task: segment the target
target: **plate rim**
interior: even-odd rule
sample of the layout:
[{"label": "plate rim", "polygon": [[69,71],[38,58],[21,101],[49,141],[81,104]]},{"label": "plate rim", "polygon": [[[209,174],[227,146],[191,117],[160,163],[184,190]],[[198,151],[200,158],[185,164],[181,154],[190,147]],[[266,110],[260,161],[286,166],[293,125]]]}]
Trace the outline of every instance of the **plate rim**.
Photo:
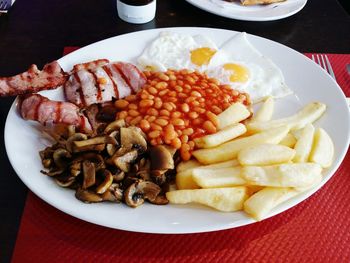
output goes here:
[{"label": "plate rim", "polygon": [[[190,4],[198,8],[210,13],[227,18],[232,19],[244,21],[252,21],[259,22],[270,21],[274,21],[286,18],[291,16],[299,12],[304,8],[307,3],[308,0],[301,0],[304,2],[300,2],[300,6],[296,9],[289,12],[287,12],[281,15],[262,17],[256,17],[254,16],[250,17],[246,15],[248,14],[240,15],[233,14],[222,12],[220,11],[220,7],[215,8],[216,5],[214,3],[210,3],[210,6],[208,7],[205,6],[199,2],[196,2],[196,0],[184,0],[186,1]],[[209,0],[204,0],[207,1],[211,1]]]},{"label": "plate rim", "polygon": [[[5,143],[5,148],[10,162],[17,175],[26,186],[36,195],[50,205],[63,212],[79,219],[95,224],[115,229],[144,233],[171,234],[185,234],[209,232],[234,228],[240,226],[242,226],[258,222],[248,217],[245,222],[237,225],[233,224],[225,224],[220,227],[211,228],[205,227],[197,228],[192,231],[187,230],[181,231],[178,229],[168,229],[167,231],[161,230],[161,231],[145,229],[143,230],[138,227],[129,226],[127,227],[119,226],[112,224],[97,222],[85,216],[80,215],[69,209],[58,205],[50,200],[42,194],[32,189],[29,182],[25,177],[23,178],[19,175],[18,168],[12,165],[12,156],[8,151],[9,147],[8,134],[9,117],[11,112],[16,111],[18,98],[13,102],[6,118],[4,135]],[[324,184],[330,180],[342,162],[347,152],[347,148],[344,148],[340,155],[339,163],[335,165],[335,167],[329,176],[319,185],[314,189],[310,190],[304,195],[300,195],[294,198],[295,204],[291,206],[274,213],[270,213],[266,219],[283,212],[299,204],[315,193],[317,191],[322,188]],[[108,40],[122,36],[126,37],[131,34],[138,34],[145,31],[154,31],[158,32],[166,30],[179,30],[183,29],[196,31],[194,30],[201,28],[201,30],[211,30],[224,31],[232,33],[238,33],[238,31],[216,28],[200,27],[169,27],[165,28],[149,29],[133,32],[112,37],[92,43],[82,48],[84,48],[95,45]],[[263,41],[272,42],[283,47],[288,49],[288,51],[303,57],[306,58],[303,54],[280,43],[257,35],[247,34],[247,35],[262,39]],[[336,82],[326,73],[325,74],[332,80],[344,97],[345,102],[345,96],[342,90]],[[347,142],[349,145],[350,138],[349,133],[347,136]],[[72,54],[73,53],[68,54],[68,55],[61,57],[58,61]],[[348,116],[350,121],[350,115],[348,111]],[[350,130],[350,122],[348,122],[349,128]],[[312,63],[311,59],[309,63]]]}]

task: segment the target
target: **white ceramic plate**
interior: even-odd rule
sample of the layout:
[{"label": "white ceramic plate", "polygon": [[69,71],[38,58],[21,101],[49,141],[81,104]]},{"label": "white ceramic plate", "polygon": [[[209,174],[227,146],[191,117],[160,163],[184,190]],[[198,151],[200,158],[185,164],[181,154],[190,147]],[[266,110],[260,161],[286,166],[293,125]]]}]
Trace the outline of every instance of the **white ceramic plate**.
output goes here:
[{"label": "white ceramic plate", "polygon": [[[45,147],[47,142],[36,128],[34,122],[25,121],[19,117],[15,102],[9,112],[5,128],[5,142],[8,156],[16,172],[23,182],[38,196],[53,206],[66,213],[86,221],[112,228],[121,229],[132,231],[158,233],[190,233],[211,231],[232,228],[255,222],[242,212],[228,213],[219,212],[202,206],[190,205],[173,205],[159,206],[146,204],[136,209],[132,209],[124,205],[111,203],[85,204],[77,200],[74,196],[74,191],[57,186],[52,179],[40,173],[42,168],[38,152]],[[312,101],[318,101],[326,103],[328,107],[326,114],[316,123],[327,130],[334,140],[335,146],[335,159],[331,168],[324,173],[324,179],[318,187],[302,194],[282,204],[272,211],[271,216],[282,212],[294,206],[308,197],[329,180],[340,164],[344,157],[349,143],[349,112],[344,95],[335,81],[318,66],[303,55],[283,45],[266,39],[248,34],[248,40],[265,55],[273,60],[284,72],[287,84],[294,90],[297,96],[291,96],[281,99],[277,103],[276,117],[292,113],[305,104]],[[88,46],[78,50],[60,59],[59,62],[65,70],[70,70],[74,64],[100,58],[107,58],[112,61],[119,60],[135,62],[135,58],[142,52],[143,48],[155,38],[162,31],[167,30],[180,33],[193,34],[202,34],[216,41],[218,46],[238,32],[206,28],[168,28],[142,31],[114,37]],[[43,94],[54,99],[62,99],[62,90],[47,91]]]},{"label": "white ceramic plate", "polygon": [[214,14],[225,17],[233,19],[248,21],[271,21],[280,19],[288,17],[297,13],[304,7],[308,0],[288,0],[284,2],[267,5],[246,6],[242,6],[239,2],[226,2],[222,0],[185,0],[195,6],[201,9]]}]

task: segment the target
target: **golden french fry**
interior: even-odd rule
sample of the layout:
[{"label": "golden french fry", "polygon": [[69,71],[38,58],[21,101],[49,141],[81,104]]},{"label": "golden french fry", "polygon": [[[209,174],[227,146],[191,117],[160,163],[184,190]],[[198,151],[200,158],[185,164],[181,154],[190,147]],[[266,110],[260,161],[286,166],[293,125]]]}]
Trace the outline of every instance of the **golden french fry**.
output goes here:
[{"label": "golden french fry", "polygon": [[312,149],[310,155],[309,160],[316,163],[320,164],[323,168],[327,168],[331,166],[333,161],[334,155],[334,146],[333,142],[331,138],[325,130],[321,128],[318,128],[315,132],[314,137],[314,141]]},{"label": "golden french fry", "polygon": [[270,129],[283,126],[288,126],[292,130],[304,128],[306,124],[311,123],[318,119],[324,113],[326,109],[326,105],[322,103],[318,102],[314,102],[308,104],[298,112],[290,117],[262,122],[251,122],[247,123],[247,127],[248,131],[259,132]]},{"label": "golden french fry", "polygon": [[216,209],[220,211],[227,212],[231,212],[243,209],[243,204],[247,197],[247,191],[246,187],[239,186],[241,187],[219,188],[204,189],[186,190],[179,190],[166,193],[166,196],[170,203],[177,204],[197,203],[205,205]]},{"label": "golden french fry", "polygon": [[295,146],[297,140],[296,139],[294,135],[290,133],[288,133],[280,142],[279,144],[282,145],[292,148]]},{"label": "golden french fry", "polygon": [[309,123],[303,128],[299,138],[296,143],[294,148],[296,152],[296,153],[293,159],[294,162],[307,162],[312,148],[314,136],[314,132],[315,130],[313,125]]},{"label": "golden french fry", "polygon": [[273,114],[274,108],[274,101],[273,97],[268,97],[263,103],[259,109],[253,116],[251,120],[253,122],[255,121],[262,122],[271,120]]},{"label": "golden french fry", "polygon": [[214,147],[231,140],[245,133],[246,129],[245,125],[244,125],[240,123],[236,123],[225,127],[225,128],[221,130],[216,133],[204,136],[203,137],[194,139],[195,145],[199,148],[210,148]]},{"label": "golden french fry", "polygon": [[288,147],[282,145],[272,144],[262,144],[253,146],[244,149],[239,152],[237,158],[241,165],[270,165],[284,163],[291,161],[295,154],[295,150]]},{"label": "golden french fry", "polygon": [[244,211],[250,215],[254,218],[258,220],[264,219],[273,208],[285,201],[297,195],[299,192],[292,188],[278,187],[267,187],[257,192],[248,198],[244,203]]},{"label": "golden french fry", "polygon": [[178,164],[176,168],[176,170],[178,173],[190,169],[200,166],[202,165],[196,160],[190,160],[188,161],[183,161]]},{"label": "golden french fry", "polygon": [[224,111],[217,116],[218,118],[218,129],[220,130],[228,126],[233,124],[238,123],[248,118],[251,114],[247,107],[241,103],[238,103],[238,102],[233,104]]},{"label": "golden french fry", "polygon": [[204,164],[210,164],[219,162],[223,162],[228,160],[236,158],[239,151],[247,147],[265,143],[277,144],[285,137],[289,130],[289,127],[278,127],[278,128],[265,131],[261,133],[255,134],[251,136],[236,139],[225,143],[221,145],[214,148],[197,150],[193,152],[193,156],[200,162]]},{"label": "golden french fry", "polygon": [[176,176],[176,185],[178,189],[195,189],[199,188],[198,184],[193,180],[193,170],[198,168],[203,170],[206,169],[218,169],[222,168],[233,167],[239,165],[238,161],[236,160],[230,160],[228,161],[205,166],[197,166],[177,173]]},{"label": "golden french fry", "polygon": [[246,180],[248,185],[256,185],[276,187],[308,187],[312,185],[322,177],[322,168],[319,164],[315,163],[292,163],[288,164],[284,164],[268,166],[244,166],[241,171],[242,178]]},{"label": "golden french fry", "polygon": [[193,169],[193,179],[200,187],[205,188],[210,188],[229,187],[241,185],[245,185],[245,182],[240,175],[241,167],[237,166],[238,167],[234,167],[215,169],[201,169],[199,168]]}]

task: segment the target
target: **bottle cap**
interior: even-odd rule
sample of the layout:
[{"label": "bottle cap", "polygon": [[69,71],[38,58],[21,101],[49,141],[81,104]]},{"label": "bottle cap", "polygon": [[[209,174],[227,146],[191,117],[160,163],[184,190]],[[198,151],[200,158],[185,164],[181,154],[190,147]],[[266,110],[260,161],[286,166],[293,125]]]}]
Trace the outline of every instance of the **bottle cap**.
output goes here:
[{"label": "bottle cap", "polygon": [[154,0],[150,3],[145,5],[138,6],[130,5],[124,3],[119,0],[117,0],[117,6],[118,16],[123,20],[130,23],[139,24],[146,23],[154,19],[156,10],[156,0]]}]

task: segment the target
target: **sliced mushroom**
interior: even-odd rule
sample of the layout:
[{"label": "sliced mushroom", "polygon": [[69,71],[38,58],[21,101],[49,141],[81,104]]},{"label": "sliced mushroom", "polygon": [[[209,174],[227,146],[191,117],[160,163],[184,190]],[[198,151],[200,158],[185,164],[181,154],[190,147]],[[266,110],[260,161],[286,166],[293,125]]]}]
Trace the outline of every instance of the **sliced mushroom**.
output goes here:
[{"label": "sliced mushroom", "polygon": [[112,160],[113,163],[121,170],[125,172],[128,172],[130,169],[130,164],[137,159],[138,155],[138,154],[137,150],[132,150],[128,152],[121,156],[114,157]]},{"label": "sliced mushroom", "polygon": [[59,186],[64,187],[68,187],[72,185],[75,181],[75,177],[69,176],[60,176],[55,178],[55,181]]},{"label": "sliced mushroom", "polygon": [[[116,152],[117,148],[117,147],[119,144],[117,140],[117,144],[107,144],[106,149],[108,154],[111,156]],[[117,139],[118,134],[119,136],[119,131],[113,131],[113,132],[108,135],[112,137],[116,139]]]},{"label": "sliced mushroom", "polygon": [[151,177],[150,169],[151,165],[150,160],[145,158],[142,158],[138,163],[136,169],[136,173],[137,177],[138,177],[146,181],[149,181]]},{"label": "sliced mushroom", "polygon": [[56,166],[60,168],[64,168],[68,166],[69,158],[71,158],[71,154],[66,149],[60,148],[56,150],[55,150],[53,154],[53,159]]},{"label": "sliced mushroom", "polygon": [[107,135],[105,136],[100,136],[92,138],[86,140],[78,141],[74,141],[73,143],[75,152],[88,151],[94,150],[95,151],[101,151],[105,148],[105,144],[111,144],[115,145],[118,143],[115,138]]},{"label": "sliced mushroom", "polygon": [[152,170],[163,170],[174,169],[174,162],[172,153],[167,149],[169,148],[162,146],[164,145],[158,145],[150,148],[151,169]]},{"label": "sliced mushroom", "polygon": [[103,201],[102,197],[88,190],[83,190],[85,189],[78,188],[75,194],[76,198],[86,203],[92,203],[99,202]]},{"label": "sliced mushroom", "polygon": [[125,177],[125,172],[121,171],[120,171],[117,173],[112,174],[113,176],[114,181],[118,182],[123,180]]},{"label": "sliced mushroom", "polygon": [[75,134],[69,137],[66,142],[66,148],[70,153],[74,152],[74,144],[72,144],[76,141],[88,140],[86,139],[88,138],[86,134],[80,133],[75,133]]},{"label": "sliced mushroom", "polygon": [[114,131],[118,131],[120,128],[125,127],[125,123],[124,119],[122,119],[114,121],[107,125],[107,126],[104,131],[107,134],[109,134]]},{"label": "sliced mushroom", "polygon": [[119,188],[119,184],[113,183],[109,188],[109,189],[102,194],[103,201],[104,200],[112,202],[118,202],[118,203],[122,201],[123,199],[123,190]]},{"label": "sliced mushroom", "polygon": [[45,169],[46,167],[47,169],[51,167],[53,163],[53,160],[49,158],[45,159],[42,159],[42,163]]},{"label": "sliced mushroom", "polygon": [[151,173],[151,177],[153,181],[159,185],[163,185],[167,180],[166,174],[167,170],[152,170]]},{"label": "sliced mushroom", "polygon": [[56,168],[52,169],[48,171],[41,170],[40,172],[48,176],[53,177],[60,175],[63,173],[64,173],[65,169],[63,168]]},{"label": "sliced mushroom", "polygon": [[154,201],[160,192],[161,190],[159,186],[151,182],[147,181],[137,181],[128,187],[124,193],[125,203],[131,207],[136,207],[144,203],[145,199],[146,200]]},{"label": "sliced mushroom", "polygon": [[75,177],[77,177],[81,172],[81,162],[73,162],[70,166],[70,174]]},{"label": "sliced mushroom", "polygon": [[84,160],[88,160],[94,163],[96,171],[98,171],[101,169],[105,168],[105,165],[103,157],[100,154],[92,152],[86,152],[88,153],[83,153],[78,156],[78,157],[73,160],[73,162],[83,162]]},{"label": "sliced mushroom", "polygon": [[84,177],[82,188],[85,189],[86,189],[95,184],[96,178],[96,172],[94,163],[88,160],[86,160],[82,162],[83,173]]},{"label": "sliced mushroom", "polygon": [[149,200],[152,204],[161,205],[165,205],[169,203],[169,201],[166,197],[165,195],[158,195],[153,201]]},{"label": "sliced mushroom", "polygon": [[130,149],[135,148],[140,150],[140,152],[145,152],[147,149],[147,142],[142,133],[141,129],[140,129],[136,127],[130,127],[126,128],[121,128],[120,131],[120,142],[123,147]]},{"label": "sliced mushroom", "polygon": [[112,184],[113,180],[113,176],[111,172],[109,170],[105,169],[102,174],[103,174],[104,178],[103,182],[96,188],[96,192],[99,194],[103,194]]}]

